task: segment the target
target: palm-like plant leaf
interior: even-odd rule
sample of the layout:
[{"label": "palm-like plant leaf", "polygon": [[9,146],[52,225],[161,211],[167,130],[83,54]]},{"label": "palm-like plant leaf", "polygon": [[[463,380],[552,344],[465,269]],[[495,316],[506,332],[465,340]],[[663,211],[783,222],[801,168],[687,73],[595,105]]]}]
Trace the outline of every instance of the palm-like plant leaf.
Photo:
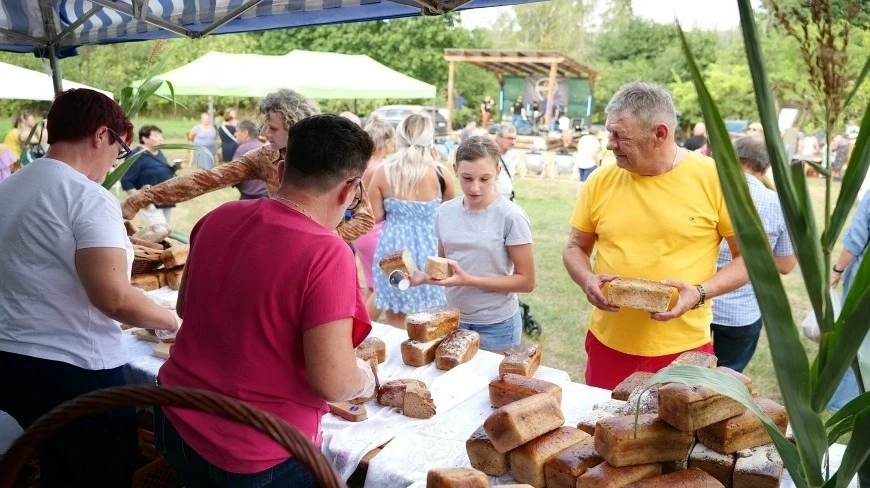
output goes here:
[{"label": "palm-like plant leaf", "polygon": [[835,443],[840,437],[849,432],[851,432],[856,418],[860,413],[870,407],[870,392],[866,392],[852,400],[845,405],[832,416],[825,424],[828,431],[828,440],[829,444]]},{"label": "palm-like plant leaf", "polygon": [[[121,164],[107,175],[102,185],[104,188],[109,189],[116,184],[120,180],[133,164],[143,154],[143,150],[130,156]],[[213,158],[211,151],[207,148],[199,145],[175,143],[168,143],[155,146],[156,149],[181,150],[194,150],[206,154],[209,158]]]}]

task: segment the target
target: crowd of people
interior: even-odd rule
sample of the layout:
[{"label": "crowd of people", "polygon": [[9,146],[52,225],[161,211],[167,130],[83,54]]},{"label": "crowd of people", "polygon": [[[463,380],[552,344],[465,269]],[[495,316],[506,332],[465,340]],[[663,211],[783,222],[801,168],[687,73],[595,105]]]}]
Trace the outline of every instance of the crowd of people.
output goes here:
[{"label": "crowd of people", "polygon": [[[370,367],[353,354],[378,319],[402,329],[406,314],[444,305],[460,310],[460,328],[479,332],[481,349],[502,353],[522,340],[519,294],[533,292],[536,281],[532,223],[514,194],[516,127],[498,124],[492,137],[470,131],[460,140],[451,169],[437,160],[432,117],[411,114],[396,127],[373,116],[362,126],[350,116],[323,115],[315,102],[289,89],[268,94],[258,105],[262,128],[227,111],[219,129],[205,113],[187,137],[200,146],[221,139],[223,163],[179,176],[160,149],[162,130],[150,124],[135,130],[117,103],[95,91],[76,88],[59,94],[47,115],[47,153],[0,184],[0,234],[7,258],[0,263],[0,380],[5,388],[0,405],[25,428],[61,402],[95,389],[123,384],[124,351],[117,323],[178,333],[172,355],[158,373],[159,385],[204,389],[237,398],[283,418],[319,445],[326,402],[353,399],[373,390],[376,381]],[[635,371],[658,371],[686,350],[716,353],[720,364],[741,372],[753,355],[763,323],[737,242],[713,160],[693,146],[676,144],[677,116],[670,92],[654,84],[635,82],[621,87],[606,106],[605,147],[596,128],[579,139],[576,164],[582,185],[566,233],[563,266],[593,307],[585,340],[585,383],[610,390]],[[253,429],[184,408],[156,408],[155,443],[189,486],[315,486],[311,473],[281,447]],[[196,222],[174,312],[160,306],[128,284],[133,254],[123,220],[154,213],[171,222],[173,205],[230,185],[239,188],[240,200],[222,204]],[[51,437],[39,454],[45,486],[129,484],[136,454],[136,427],[132,409],[89,417]],[[734,141],[736,151],[781,273],[795,268],[794,253],[775,192],[763,184],[770,162],[758,133],[748,133]],[[648,313],[612,305],[607,299],[607,284],[619,276],[661,281],[675,288],[674,304],[668,312]],[[429,255],[447,258],[453,276],[438,281],[419,271],[409,274],[409,290],[395,288],[378,266],[381,256],[403,248],[422,270]],[[834,269],[834,284],[849,283],[870,239],[870,199],[865,199],[847,235],[845,248]],[[128,197],[122,202],[99,184],[111,168],[134,152],[143,153],[121,181]],[[603,150],[612,152],[616,164],[600,165]]]}]

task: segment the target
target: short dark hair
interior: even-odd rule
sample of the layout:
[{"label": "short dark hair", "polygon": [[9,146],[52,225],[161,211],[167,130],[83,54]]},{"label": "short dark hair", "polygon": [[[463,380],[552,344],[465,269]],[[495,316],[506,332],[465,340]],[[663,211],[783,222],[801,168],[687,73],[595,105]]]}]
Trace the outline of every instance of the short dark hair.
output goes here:
[{"label": "short dark hair", "polygon": [[734,145],[735,151],[742,165],[758,173],[764,173],[770,166],[770,162],[764,138],[757,136],[748,135],[740,137],[734,141]]},{"label": "short dark hair", "polygon": [[152,132],[158,132],[162,133],[161,129],[155,125],[144,125],[138,130],[139,144],[143,143],[143,139],[150,137]]},{"label": "short dark hair", "polygon": [[374,150],[374,145],[369,135],[356,124],[345,118],[334,115],[315,115],[301,120],[292,125],[288,132],[284,178],[295,186],[327,191],[346,179],[361,176],[366,168]]},{"label": "short dark hair", "polygon": [[53,144],[59,142],[78,142],[90,136],[101,126],[106,126],[124,137],[127,144],[131,143],[133,135],[133,125],[119,105],[110,98],[94,90],[81,88],[67,90],[57,95],[51,106],[47,117],[48,129],[48,144]]},{"label": "short dark hair", "polygon": [[490,158],[497,168],[499,164],[500,153],[497,144],[487,137],[479,136],[473,136],[468,138],[460,144],[456,152],[455,159],[457,166],[463,161],[474,161],[485,158]]}]

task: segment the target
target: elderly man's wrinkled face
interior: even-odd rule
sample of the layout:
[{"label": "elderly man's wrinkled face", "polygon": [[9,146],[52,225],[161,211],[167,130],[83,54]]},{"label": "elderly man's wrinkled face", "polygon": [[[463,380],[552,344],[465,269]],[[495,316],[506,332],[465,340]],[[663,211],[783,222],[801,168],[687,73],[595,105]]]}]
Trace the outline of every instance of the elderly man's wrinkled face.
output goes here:
[{"label": "elderly man's wrinkled face", "polygon": [[645,159],[650,157],[655,149],[655,134],[653,129],[646,129],[635,120],[625,117],[608,117],[605,126],[609,136],[607,149],[613,151],[617,164],[621,168],[629,170],[643,163]]},{"label": "elderly man's wrinkled face", "polygon": [[278,150],[286,148],[288,140],[288,132],[285,126],[283,115],[277,112],[269,111],[261,130],[261,134],[273,149]]}]

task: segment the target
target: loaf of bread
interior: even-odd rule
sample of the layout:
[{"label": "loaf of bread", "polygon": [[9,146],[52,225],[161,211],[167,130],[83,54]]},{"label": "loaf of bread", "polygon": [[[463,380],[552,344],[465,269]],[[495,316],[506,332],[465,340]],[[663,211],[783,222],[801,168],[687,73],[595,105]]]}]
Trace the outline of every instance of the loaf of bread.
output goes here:
[{"label": "loaf of bread", "polygon": [[750,378],[730,368],[722,366],[719,366],[715,368],[718,371],[723,372],[732,376],[741,381],[746,387],[751,396],[755,396],[755,392],[752,381]]},{"label": "loaf of bread", "polygon": [[367,361],[371,356],[375,358],[378,364],[383,363],[386,359],[386,346],[383,340],[376,337],[367,337],[356,349],[356,356]]},{"label": "loaf of bread", "polygon": [[[760,418],[751,410],[746,410],[743,414],[712,424],[697,431],[698,439],[708,447],[720,453],[729,454],[741,450],[764,445],[772,442]],[[762,398],[755,399],[756,404],[775,424],[780,433],[784,434],[788,423],[788,419],[784,408],[771,400]]]},{"label": "loaf of bread", "polygon": [[484,422],[484,428],[497,451],[504,453],[507,452],[561,426],[564,422],[564,417],[559,404],[551,394],[537,394],[506,405],[493,412]]},{"label": "loaf of bread", "polygon": [[560,452],[545,463],[544,468],[545,479],[547,488],[575,488],[578,478],[589,469],[603,462],[602,458],[594,451],[594,439],[590,436],[579,443]]},{"label": "loaf of bread", "polygon": [[371,356],[365,359],[371,369],[375,377],[375,384],[371,393],[348,401],[351,405],[358,405],[369,401],[375,398],[379,395],[380,387],[378,379],[378,366],[377,359],[375,356]]},{"label": "loaf of bread", "polygon": [[534,375],[541,363],[543,347],[538,344],[518,344],[505,351],[505,357],[500,364],[499,369],[499,374],[511,373],[529,377]]},{"label": "loaf of bread", "polygon": [[443,340],[443,336],[427,342],[422,342],[410,339],[401,343],[400,349],[404,364],[414,367],[421,367],[433,362],[435,359],[435,352]]},{"label": "loaf of bread", "polygon": [[489,488],[489,480],[485,473],[469,468],[444,468],[428,470],[426,488]]},{"label": "loaf of bread", "polygon": [[691,386],[680,383],[670,383],[658,389],[658,413],[660,418],[677,429],[683,431],[694,431],[723,420],[740,415],[748,409],[738,401],[702,386]]},{"label": "loaf of bread", "polygon": [[676,359],[672,361],[670,365],[691,365],[709,368],[712,369],[716,368],[718,360],[715,355],[701,351],[688,351],[679,355]]},{"label": "loaf of bread", "polygon": [[406,387],[403,399],[402,414],[408,417],[422,419],[428,419],[433,417],[436,413],[436,408],[430,392],[426,387],[414,384],[410,384]]},{"label": "loaf of bread", "polygon": [[146,241],[158,243],[161,242],[168,237],[171,231],[165,224],[154,224],[137,231],[132,236]]},{"label": "loaf of bread", "polygon": [[153,272],[149,272],[147,273],[133,274],[131,277],[131,285],[132,285],[146,291],[158,290],[161,287],[160,282],[160,277],[161,273]]},{"label": "loaf of bread", "polygon": [[628,485],[629,488],[725,488],[722,483],[702,470],[690,468],[685,470],[646,479],[635,482]]},{"label": "loaf of bread", "polygon": [[480,336],[477,332],[461,329],[450,332],[436,349],[435,356],[435,363],[437,369],[444,370],[450,370],[459,365],[469,361],[475,356],[479,349]]},{"label": "loaf of bread", "polygon": [[174,290],[178,290],[180,289],[184,268],[182,267],[174,267],[176,268],[166,269],[163,274],[167,286]]},{"label": "loaf of bread", "polygon": [[166,268],[172,268],[182,266],[185,264],[189,253],[189,245],[179,245],[170,247],[164,250],[160,257],[161,261]]},{"label": "loaf of bread", "polygon": [[737,457],[733,473],[733,488],[776,488],[780,486],[783,469],[783,463],[773,444],[769,444],[751,449],[748,457]]},{"label": "loaf of bread", "polygon": [[599,420],[605,418],[623,416],[631,413],[628,404],[624,401],[611,399],[599,404],[594,405],[589,413],[583,416],[579,422],[577,428],[594,436],[595,428]]},{"label": "loaf of bread", "polygon": [[131,242],[134,246],[139,246],[144,247],[149,249],[158,250],[160,251],[164,250],[164,246],[162,244],[144,240],[131,236],[129,238]]},{"label": "loaf of bread", "polygon": [[496,450],[483,427],[483,425],[476,430],[466,442],[466,450],[472,467],[491,476],[500,476],[505,474],[509,468],[508,453],[501,453]]},{"label": "loaf of bread", "polygon": [[384,255],[380,260],[379,265],[382,271],[387,275],[397,270],[409,275],[413,274],[417,269],[416,264],[410,252],[405,249],[390,252]]},{"label": "loaf of bread", "polygon": [[609,283],[609,293],[608,300],[610,304],[619,307],[625,307],[655,313],[659,313],[668,311],[673,288],[660,282],[629,278],[616,278]]},{"label": "loaf of bread", "polygon": [[658,401],[659,390],[657,385],[655,385],[646,391],[643,386],[639,386],[632,391],[626,401],[630,414],[639,413],[643,414],[648,413],[657,413],[658,409]]},{"label": "loaf of bread", "polygon": [[730,454],[721,454],[707,447],[702,443],[698,442],[694,446],[690,455],[688,465],[691,468],[695,468],[703,470],[726,486],[731,486],[732,473],[734,469],[735,462],[734,455]]},{"label": "loaf of bread", "polygon": [[431,256],[427,258],[424,273],[433,279],[438,280],[444,279],[449,277],[453,274],[449,264],[449,260],[441,257]]},{"label": "loaf of bread", "polygon": [[389,381],[380,386],[377,400],[379,404],[386,406],[397,408],[403,408],[404,404],[404,395],[408,385],[413,385],[418,387],[427,388],[424,382],[414,379],[398,379]]},{"label": "loaf of bread", "polygon": [[605,462],[603,462],[598,465],[589,469],[582,475],[577,480],[576,488],[621,488],[637,481],[661,475],[661,465],[656,463],[621,467],[614,467]]},{"label": "loaf of bread", "polygon": [[620,467],[641,464],[657,463],[665,461],[677,461],[687,458],[695,436],[690,432],[681,432],[675,429],[653,414],[640,414],[635,427],[635,415],[606,418],[597,423],[594,436],[596,450],[611,466]]},{"label": "loaf of bread", "polygon": [[562,389],[557,385],[546,381],[510,373],[506,373],[491,381],[489,385],[489,393],[492,406],[498,408],[518,400],[540,393],[551,394],[556,400],[561,405]]},{"label": "loaf of bread", "polygon": [[511,451],[509,455],[512,475],[517,481],[529,484],[537,488],[544,488],[546,484],[544,468],[545,463],[564,450],[590,438],[588,434],[573,427],[564,426],[539,437]]},{"label": "loaf of bread", "polygon": [[459,328],[460,310],[447,307],[438,307],[434,308],[410,314],[406,317],[406,326],[409,338],[421,342],[428,342],[443,336]]},{"label": "loaf of bread", "polygon": [[507,485],[495,485],[491,488],[535,488],[530,485],[526,484],[511,484]]},{"label": "loaf of bread", "polygon": [[630,375],[616,386],[611,393],[611,398],[613,399],[626,401],[631,393],[638,387],[643,387],[649,379],[651,379],[654,375],[653,373],[641,371],[636,371]]}]

